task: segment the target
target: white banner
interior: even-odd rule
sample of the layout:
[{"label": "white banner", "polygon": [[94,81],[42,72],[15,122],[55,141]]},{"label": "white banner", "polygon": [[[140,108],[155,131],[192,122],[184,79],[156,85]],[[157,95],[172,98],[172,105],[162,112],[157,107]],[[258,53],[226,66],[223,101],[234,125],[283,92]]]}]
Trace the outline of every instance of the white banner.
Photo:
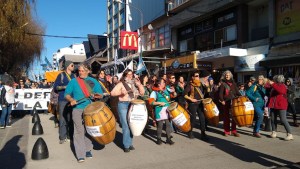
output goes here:
[{"label": "white banner", "polygon": [[[52,88],[48,88],[50,89],[16,89],[15,100],[15,101],[17,104],[15,108],[13,106],[13,110],[32,110],[34,106],[38,110],[46,110],[48,109],[48,105],[50,101],[50,95]],[[0,109],[1,111],[1,107],[0,105]]]}]

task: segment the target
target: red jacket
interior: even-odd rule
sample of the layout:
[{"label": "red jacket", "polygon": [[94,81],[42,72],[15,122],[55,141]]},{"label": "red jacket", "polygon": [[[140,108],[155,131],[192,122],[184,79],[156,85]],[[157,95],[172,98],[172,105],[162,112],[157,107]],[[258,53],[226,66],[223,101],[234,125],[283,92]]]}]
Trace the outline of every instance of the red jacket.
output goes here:
[{"label": "red jacket", "polygon": [[287,110],[288,105],[287,96],[287,89],[285,85],[286,84],[280,83],[273,83],[272,85],[272,89],[270,95],[268,107],[271,108],[281,110]]}]

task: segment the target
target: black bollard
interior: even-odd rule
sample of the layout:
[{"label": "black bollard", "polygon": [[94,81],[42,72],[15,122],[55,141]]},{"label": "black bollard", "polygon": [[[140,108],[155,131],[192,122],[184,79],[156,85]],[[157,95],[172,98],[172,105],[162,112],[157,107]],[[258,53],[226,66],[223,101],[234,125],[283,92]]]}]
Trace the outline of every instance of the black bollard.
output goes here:
[{"label": "black bollard", "polygon": [[34,160],[39,160],[48,158],[49,156],[48,148],[44,140],[42,139],[44,138],[39,137],[37,141],[36,141],[32,150],[32,153],[31,158]]},{"label": "black bollard", "polygon": [[32,123],[34,123],[38,121],[39,122],[40,122],[40,118],[38,114],[39,113],[34,113],[32,119]]},{"label": "black bollard", "polygon": [[31,116],[35,115],[33,114],[38,114],[38,113],[35,107],[34,107],[32,111]]},{"label": "black bollard", "polygon": [[34,125],[32,129],[32,135],[42,135],[43,133],[43,128],[41,124],[40,125],[40,121],[36,121],[34,124]]}]

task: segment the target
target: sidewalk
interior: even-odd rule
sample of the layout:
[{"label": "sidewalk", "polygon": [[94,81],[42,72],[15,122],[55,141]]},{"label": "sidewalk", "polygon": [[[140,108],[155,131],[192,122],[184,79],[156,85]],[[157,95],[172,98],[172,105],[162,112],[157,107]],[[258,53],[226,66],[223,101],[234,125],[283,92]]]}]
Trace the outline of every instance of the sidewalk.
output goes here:
[{"label": "sidewalk", "polygon": [[[209,143],[199,140],[200,135],[197,129],[195,134],[196,138],[192,140],[187,138],[184,134],[173,134],[175,145],[172,146],[164,144],[160,146],[155,144],[155,136],[156,131],[153,127],[150,131],[150,135],[134,137],[133,143],[136,149],[128,153],[124,153],[122,149],[122,141],[121,128],[117,128],[116,138],[113,143],[103,146],[96,143],[94,147],[92,159],[88,159],[83,163],[78,164],[69,141],[64,144],[59,144],[58,137],[58,129],[54,127],[53,121],[49,120],[53,115],[49,115],[39,114],[43,128],[44,134],[40,136],[33,136],[31,132],[33,126],[30,115],[15,120],[12,127],[4,130],[0,130],[1,148],[0,157],[0,163],[1,169],[11,168],[16,169],[24,168],[31,169],[55,169],[59,168],[66,169],[79,169],[86,168],[91,169],[95,168],[108,169],[125,169],[158,168],[162,169],[179,168],[223,168],[272,168],[289,165],[295,163],[300,162],[300,128],[296,128],[292,127],[295,141],[282,141],[286,134],[282,132],[278,133],[279,138],[273,139],[265,137],[270,132],[262,132],[264,137],[258,139],[251,136],[252,129],[245,127],[239,128],[240,138],[221,136],[222,129],[211,127],[207,133],[210,137]],[[31,152],[34,144],[39,137],[43,138],[48,146],[49,154],[49,159],[35,161],[31,159]],[[279,126],[279,131],[284,131],[283,127]]]}]

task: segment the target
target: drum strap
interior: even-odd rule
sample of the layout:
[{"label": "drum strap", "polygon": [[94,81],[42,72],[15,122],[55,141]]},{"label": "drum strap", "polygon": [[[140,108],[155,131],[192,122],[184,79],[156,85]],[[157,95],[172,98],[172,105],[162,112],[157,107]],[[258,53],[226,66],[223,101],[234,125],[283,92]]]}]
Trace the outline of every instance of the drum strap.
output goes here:
[{"label": "drum strap", "polygon": [[132,90],[126,82],[122,81],[122,83],[127,91],[129,91],[128,94],[130,97],[130,98],[134,98],[133,90]]},{"label": "drum strap", "polygon": [[106,93],[110,94],[110,93],[106,87],[101,81],[102,80],[98,80],[100,84],[105,91]]},{"label": "drum strap", "polygon": [[84,82],[86,81],[78,77],[76,79],[85,97],[88,97],[86,98],[90,97],[91,91],[92,91],[90,86]]},{"label": "drum strap", "polygon": [[201,99],[204,99],[204,96],[202,92],[198,87],[194,86],[194,87],[200,96]]}]

